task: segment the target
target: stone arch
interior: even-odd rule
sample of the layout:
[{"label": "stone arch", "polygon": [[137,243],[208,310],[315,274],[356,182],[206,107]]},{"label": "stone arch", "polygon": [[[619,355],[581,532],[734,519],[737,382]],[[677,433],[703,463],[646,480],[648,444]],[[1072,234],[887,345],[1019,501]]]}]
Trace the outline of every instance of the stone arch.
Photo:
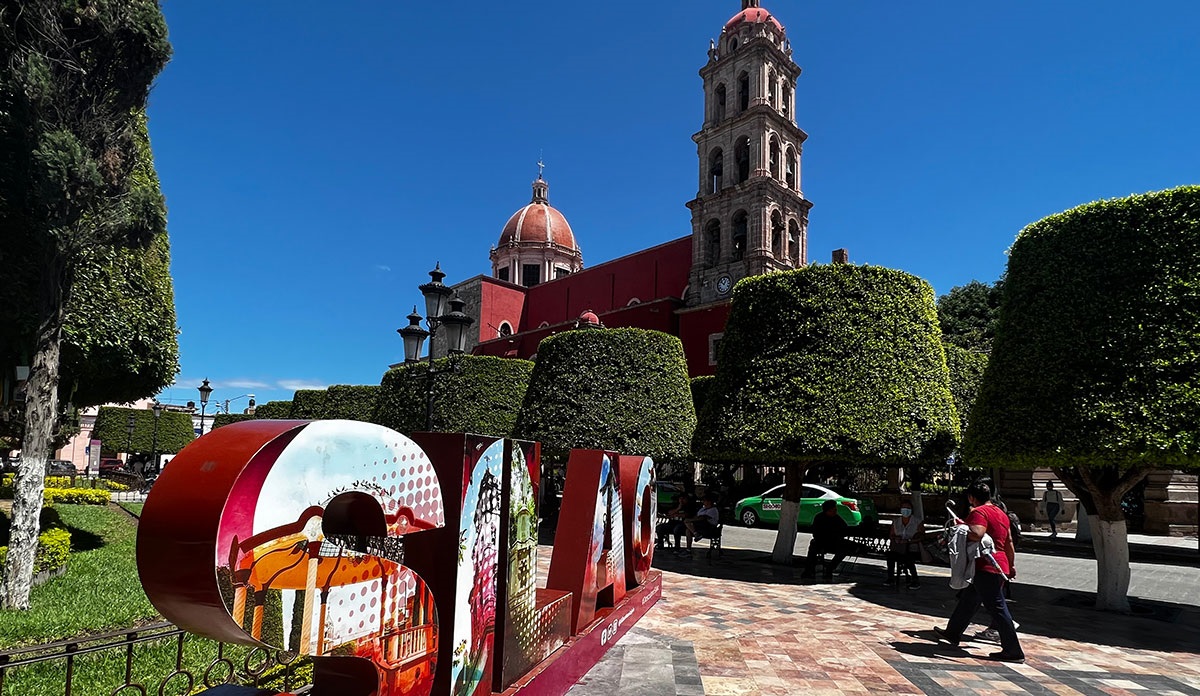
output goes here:
[{"label": "stone arch", "polygon": [[739,261],[743,259],[746,252],[748,233],[748,213],[743,209],[735,212],[732,217],[731,231],[732,253],[732,261]]},{"label": "stone arch", "polygon": [[769,141],[769,150],[768,169],[771,176],[777,180],[782,181],[783,177],[780,169],[781,163],[781,151],[779,139],[776,135],[772,134]]},{"label": "stone arch", "polygon": [[799,224],[797,220],[793,218],[788,221],[788,259],[794,267],[799,267],[801,263],[801,232]]},{"label": "stone arch", "polygon": [[708,165],[707,188],[707,193],[712,194],[718,193],[721,189],[723,185],[723,153],[722,149],[718,147],[710,153]]},{"label": "stone arch", "polygon": [[797,160],[795,150],[790,144],[786,150],[784,158],[784,164],[785,170],[783,179],[789,189],[798,190],[797,179]]},{"label": "stone arch", "polygon": [[737,78],[737,88],[738,110],[739,113],[746,111],[749,107],[750,103],[750,82],[749,75],[746,71],[742,71]]},{"label": "stone arch", "polygon": [[727,89],[724,83],[719,83],[714,90],[713,105],[713,120],[718,123],[724,120],[726,115]]},{"label": "stone arch", "polygon": [[785,226],[782,214],[777,209],[772,211],[770,217],[771,239],[771,247],[773,256],[777,259],[782,259],[784,256],[784,246]]},{"label": "stone arch", "polygon": [[715,266],[719,263],[721,254],[721,225],[719,220],[714,219],[708,222],[705,229],[704,244],[705,264],[709,267]]},{"label": "stone arch", "polygon": [[736,183],[742,183],[748,180],[750,175],[750,138],[747,136],[742,136],[737,140],[734,150],[734,154],[737,168]]}]

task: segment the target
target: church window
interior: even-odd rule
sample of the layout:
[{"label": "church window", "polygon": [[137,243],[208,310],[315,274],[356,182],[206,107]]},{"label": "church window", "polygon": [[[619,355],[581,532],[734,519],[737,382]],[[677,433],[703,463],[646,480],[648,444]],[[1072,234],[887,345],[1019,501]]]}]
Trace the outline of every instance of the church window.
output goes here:
[{"label": "church window", "polygon": [[768,95],[768,101],[772,109],[773,108],[777,108],[777,98],[778,80],[774,68],[768,71],[768,81],[767,85]]},{"label": "church window", "polygon": [[522,264],[522,273],[521,284],[526,287],[531,287],[541,283],[540,272],[540,265],[536,264]]},{"label": "church window", "polygon": [[737,167],[737,183],[741,183],[748,180],[750,171],[750,141],[748,137],[743,137],[737,143],[735,147],[735,156]]},{"label": "church window", "polygon": [[572,272],[568,269],[563,267],[555,267],[555,279],[561,278],[569,276]]},{"label": "church window", "polygon": [[709,160],[709,169],[708,178],[709,184],[708,189],[708,193],[713,194],[719,192],[722,186],[723,164],[723,153],[721,149],[717,147],[711,154]]},{"label": "church window", "polygon": [[790,145],[786,151],[785,162],[786,167],[785,176],[786,185],[793,190],[797,189],[796,172],[796,156],[795,151]]},{"label": "church window", "polygon": [[800,231],[797,221],[793,219],[789,221],[788,238],[788,256],[789,260],[794,267],[800,267],[801,252]]},{"label": "church window", "polygon": [[778,210],[772,212],[771,219],[771,227],[772,253],[776,259],[783,259],[783,246],[785,229],[782,216]]},{"label": "church window", "polygon": [[714,120],[719,123],[725,119],[727,91],[724,83],[717,85],[714,95]]},{"label": "church window", "polygon": [[732,254],[732,260],[739,261],[743,259],[746,251],[748,223],[748,218],[747,213],[743,210],[739,210],[734,215],[732,219],[732,232],[731,239],[733,247]]},{"label": "church window", "polygon": [[779,169],[780,151],[779,140],[773,135],[770,140],[769,151],[769,169],[771,176],[777,179],[782,179]]},{"label": "church window", "polygon": [[723,332],[721,333],[710,334],[709,339],[709,365],[716,365],[718,361],[719,352],[723,336]]},{"label": "church window", "polygon": [[792,88],[788,85],[784,85],[782,89],[781,108],[784,116],[790,118],[791,116],[791,110]]},{"label": "church window", "polygon": [[513,331],[512,327],[506,320],[500,324],[498,331],[498,335],[501,337],[506,337],[512,335]]},{"label": "church window", "polygon": [[719,263],[721,252],[721,238],[720,221],[713,220],[708,223],[705,234],[706,254],[705,262],[708,267],[713,267]]},{"label": "church window", "polygon": [[750,83],[748,74],[743,72],[738,75],[738,105],[739,113],[743,112],[749,108],[750,92]]},{"label": "church window", "polygon": [[499,280],[505,281],[509,281],[509,268],[506,267],[498,269],[497,276]]}]

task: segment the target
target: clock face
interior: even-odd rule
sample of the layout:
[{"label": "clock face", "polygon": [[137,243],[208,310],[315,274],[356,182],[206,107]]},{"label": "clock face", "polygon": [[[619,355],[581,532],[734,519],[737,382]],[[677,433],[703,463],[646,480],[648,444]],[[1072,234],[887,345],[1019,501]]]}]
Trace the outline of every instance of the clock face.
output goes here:
[{"label": "clock face", "polygon": [[729,275],[722,275],[717,281],[717,290],[719,294],[724,295],[730,291],[732,286],[732,281]]}]

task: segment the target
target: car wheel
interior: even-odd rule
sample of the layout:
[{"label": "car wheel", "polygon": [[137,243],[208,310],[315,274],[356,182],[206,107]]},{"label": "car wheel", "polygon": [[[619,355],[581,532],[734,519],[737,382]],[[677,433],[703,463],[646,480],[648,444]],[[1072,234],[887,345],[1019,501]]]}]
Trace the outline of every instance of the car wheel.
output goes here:
[{"label": "car wheel", "polygon": [[747,527],[755,527],[758,523],[758,515],[751,509],[747,508],[742,511],[740,517],[742,524]]}]

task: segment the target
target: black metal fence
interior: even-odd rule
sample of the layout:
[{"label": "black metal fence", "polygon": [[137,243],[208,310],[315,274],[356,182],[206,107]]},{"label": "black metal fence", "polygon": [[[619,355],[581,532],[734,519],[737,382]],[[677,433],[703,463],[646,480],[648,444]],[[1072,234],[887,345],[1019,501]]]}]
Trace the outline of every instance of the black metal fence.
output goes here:
[{"label": "black metal fence", "polygon": [[311,687],[311,658],[270,651],[264,648],[230,645],[194,636],[166,621],[136,628],[0,652],[0,694],[17,696],[62,694],[66,696],[133,696],[180,696],[229,683],[300,694],[307,693]]}]

